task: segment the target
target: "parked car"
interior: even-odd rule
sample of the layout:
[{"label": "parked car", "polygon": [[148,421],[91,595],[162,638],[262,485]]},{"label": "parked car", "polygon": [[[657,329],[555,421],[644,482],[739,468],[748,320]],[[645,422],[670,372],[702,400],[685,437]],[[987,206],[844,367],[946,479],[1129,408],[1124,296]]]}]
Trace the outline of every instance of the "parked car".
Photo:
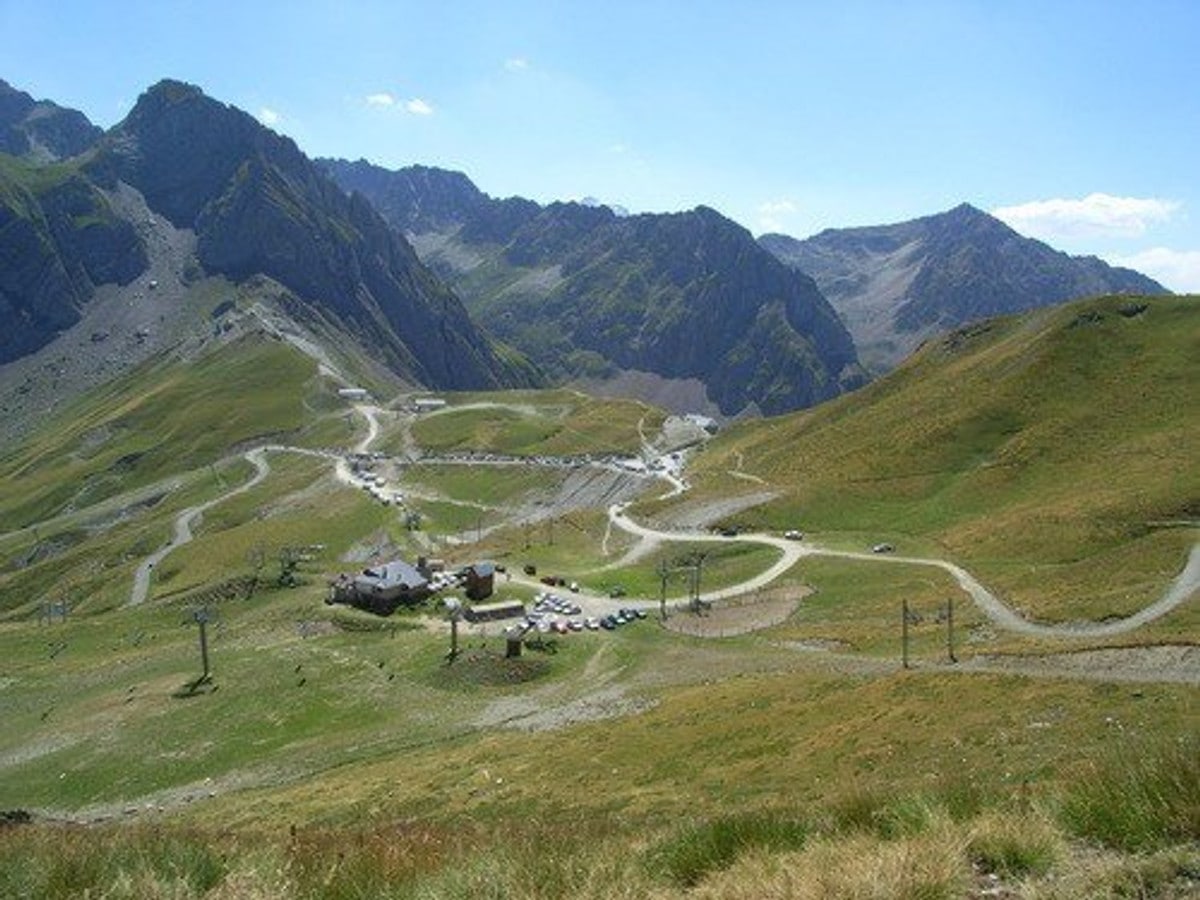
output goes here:
[{"label": "parked car", "polygon": [[877,543],[872,548],[872,552],[877,554],[890,553],[894,551],[894,546],[889,543]]},{"label": "parked car", "polygon": [[529,576],[535,576],[537,573],[537,567],[533,564],[525,564],[523,569],[524,573]]},{"label": "parked car", "polygon": [[802,540],[804,536],[802,531],[791,529],[784,532],[784,536],[786,539],[793,540]]},{"label": "parked car", "polygon": [[625,590],[621,585],[616,585],[610,588],[609,593],[610,598],[614,598],[614,599],[623,597],[627,594]]}]

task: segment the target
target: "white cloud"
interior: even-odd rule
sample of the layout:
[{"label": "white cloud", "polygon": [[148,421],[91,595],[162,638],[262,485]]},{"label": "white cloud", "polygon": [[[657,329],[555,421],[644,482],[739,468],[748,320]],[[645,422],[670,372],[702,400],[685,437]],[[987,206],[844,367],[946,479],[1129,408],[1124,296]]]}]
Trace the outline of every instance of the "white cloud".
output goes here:
[{"label": "white cloud", "polygon": [[522,71],[529,68],[529,63],[527,59],[520,57],[513,57],[505,60],[504,64],[504,68],[509,71]]},{"label": "white cloud", "polygon": [[784,220],[799,210],[794,202],[786,199],[778,199],[764,202],[757,208],[759,228],[763,232],[781,232],[785,229]]},{"label": "white cloud", "polygon": [[1093,193],[1081,199],[1054,198],[994,209],[992,214],[1019,232],[1031,237],[1051,241],[1103,237],[1129,238],[1143,235],[1151,225],[1168,220],[1181,205],[1176,201],[1154,198],[1119,197],[1101,193]]},{"label": "white cloud", "polygon": [[1157,247],[1134,254],[1108,257],[1108,263],[1134,269],[1150,276],[1171,290],[1184,293],[1200,293],[1200,250],[1190,251],[1177,251],[1166,248]]},{"label": "white cloud", "polygon": [[273,127],[281,121],[281,117],[278,112],[267,107],[263,107],[258,111],[257,118],[260,123],[268,127]]},{"label": "white cloud", "polygon": [[419,98],[412,98],[405,103],[405,108],[407,112],[411,114],[425,116],[432,115],[434,111],[433,107],[423,100]]},{"label": "white cloud", "polygon": [[385,92],[369,94],[365,99],[367,104],[371,106],[391,107],[396,103],[396,99],[392,94]]}]

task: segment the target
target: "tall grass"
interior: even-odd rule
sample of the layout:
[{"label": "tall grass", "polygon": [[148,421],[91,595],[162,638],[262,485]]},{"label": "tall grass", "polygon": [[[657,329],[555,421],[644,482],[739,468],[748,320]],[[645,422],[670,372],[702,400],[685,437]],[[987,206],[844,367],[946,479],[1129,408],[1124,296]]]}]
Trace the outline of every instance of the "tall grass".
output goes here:
[{"label": "tall grass", "polygon": [[1085,776],[1075,781],[1064,798],[1061,810],[1061,821],[1072,834],[1124,851],[1149,851],[1188,841],[1200,841],[1200,734],[1146,747],[1124,745],[1092,765]]},{"label": "tall grass", "polygon": [[712,872],[728,868],[739,856],[751,850],[778,852],[802,847],[809,833],[809,825],[798,819],[774,813],[749,813],[719,818],[687,825],[650,849],[645,856],[647,868],[677,886],[692,887]]},{"label": "tall grass", "polygon": [[0,897],[54,900],[101,894],[106,897],[201,896],[223,882],[229,869],[226,857],[209,836],[195,832],[135,826],[122,828],[42,827],[37,828],[19,827],[0,830]]}]

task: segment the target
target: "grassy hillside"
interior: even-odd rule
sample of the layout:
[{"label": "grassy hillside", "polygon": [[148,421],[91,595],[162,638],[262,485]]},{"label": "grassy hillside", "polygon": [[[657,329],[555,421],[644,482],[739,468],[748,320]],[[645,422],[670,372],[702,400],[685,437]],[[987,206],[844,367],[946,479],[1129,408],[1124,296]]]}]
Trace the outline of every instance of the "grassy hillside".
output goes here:
[{"label": "grassy hillside", "polygon": [[637,454],[642,449],[643,436],[656,434],[664,419],[662,411],[633,400],[595,398],[574,391],[559,390],[531,392],[516,391],[499,394],[451,394],[452,404],[443,410],[422,416],[413,427],[413,436],[420,446],[434,452],[472,450],[525,456],[606,453]]},{"label": "grassy hillside", "polygon": [[1200,469],[1195,465],[1200,429],[1200,305],[1196,297],[1106,298],[977,325],[929,343],[898,371],[862,390],[807,413],[750,423],[724,434],[697,461],[696,486],[710,495],[748,489],[728,472],[759,477],[782,495],[773,503],[741,516],[748,524],[834,533],[855,550],[888,540],[902,553],[943,555],[961,561],[1020,608],[1049,619],[1126,614],[1148,602],[1179,569],[1200,517]]},{"label": "grassy hillside", "polygon": [[[36,601],[70,596],[74,602],[104,606],[127,598],[134,562],[166,542],[176,513],[218,495],[251,476],[251,466],[232,454],[241,446],[283,439],[292,444],[321,444],[328,440],[337,410],[333,389],[317,377],[315,363],[283,343],[252,335],[191,362],[159,361],[84,397],[48,421],[32,438],[0,457],[0,479],[6,486],[0,501],[0,611],[27,608]],[[244,563],[244,549],[222,564]]]},{"label": "grassy hillside", "polygon": [[[961,594],[942,570],[806,557],[779,580],[706,617],[676,613],[666,629],[653,616],[610,632],[567,634],[506,661],[500,623],[461,628],[461,657],[447,665],[448,629],[437,607],[380,618],[324,603],[327,576],[374,558],[444,552],[451,565],[483,556],[567,576],[598,592],[619,584],[634,598],[657,599],[659,563],[672,569],[669,596],[687,593],[687,559],[703,551],[705,591],[741,582],[777,561],[780,548],[731,542],[669,541],[640,549],[597,508],[523,520],[579,473],[569,468],[378,463],[427,520],[410,532],[400,511],[336,480],[330,458],[274,451],[264,480],[206,511],[191,540],[158,562],[145,604],[127,606],[135,566],[168,540],[176,514],[249,481],[256,468],[232,449],[268,441],[300,446],[355,446],[367,427],[305,359],[278,342],[252,338],[184,367],[162,364],[88,398],[0,461],[7,488],[0,509],[14,526],[0,537],[0,807],[91,824],[0,827],[0,896],[277,897],[963,897],[999,890],[1010,896],[1188,896],[1200,871],[1195,601],[1134,634],[1101,644],[1003,635],[965,599],[956,606],[959,663],[947,663],[942,605]],[[700,453],[688,505],[773,490],[779,499],[734,516],[748,525],[803,528],[829,545],[856,549],[888,539],[902,552],[948,555],[1039,616],[1090,617],[1148,602],[1178,569],[1196,529],[1148,525],[1195,516],[1196,360],[1198,332],[1192,300],[1156,300],[1135,313],[1114,298],[993,324],[928,347],[907,367],[860,393],[802,416],[739,425]],[[638,404],[592,401],[570,392],[456,395],[446,413],[383,416],[381,439],[397,447],[518,453],[633,452],[656,435],[662,415]],[[207,634],[214,681],[199,691],[196,608],[215,613]],[[305,547],[295,588],[276,584],[282,547]],[[900,666],[898,599],[911,603],[912,670]],[[39,622],[38,605],[64,598],[73,606],[66,622]],[[783,614],[728,630],[720,623],[768,604]],[[529,599],[534,588],[503,579],[498,597]],[[669,521],[674,501],[646,501],[642,506]]]},{"label": "grassy hillside", "polygon": [[[681,896],[693,885],[710,896],[811,896],[868,884],[911,885],[911,896],[964,897],[988,873],[1012,887],[1045,878],[1067,897],[1089,897],[1111,884],[1179,885],[1196,861],[1195,687],[1144,685],[865,668],[847,673],[811,665],[807,657],[756,636],[710,642],[674,635],[646,622],[614,634],[565,638],[554,655],[534,654],[497,680],[497,642],[470,633],[458,665],[442,663],[447,638],[403,617],[385,621],[322,606],[317,586],[223,602],[209,634],[217,691],[188,693],[200,665],[187,605],[167,602],[44,626],[34,642],[26,625],[0,624],[0,694],[10,726],[0,734],[0,808],[33,807],[110,819],[98,829],[0,828],[0,889],[14,896],[67,897],[82,886],[111,892],[131,878],[130,896],[481,896],[552,897]],[[816,866],[843,888],[788,888]],[[840,846],[859,857],[831,869],[816,862]],[[506,865],[477,868],[480,856]]]}]

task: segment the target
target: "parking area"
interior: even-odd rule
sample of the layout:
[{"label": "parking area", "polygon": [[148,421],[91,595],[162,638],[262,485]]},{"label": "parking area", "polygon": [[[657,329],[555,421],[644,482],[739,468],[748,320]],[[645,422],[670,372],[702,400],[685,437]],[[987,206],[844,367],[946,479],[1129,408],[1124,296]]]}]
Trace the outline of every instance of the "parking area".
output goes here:
[{"label": "parking area", "polygon": [[601,615],[587,615],[576,599],[551,592],[542,592],[536,595],[534,603],[523,619],[505,628],[505,634],[514,635],[532,632],[564,635],[589,631],[611,631],[647,618],[646,611],[626,607]]}]

